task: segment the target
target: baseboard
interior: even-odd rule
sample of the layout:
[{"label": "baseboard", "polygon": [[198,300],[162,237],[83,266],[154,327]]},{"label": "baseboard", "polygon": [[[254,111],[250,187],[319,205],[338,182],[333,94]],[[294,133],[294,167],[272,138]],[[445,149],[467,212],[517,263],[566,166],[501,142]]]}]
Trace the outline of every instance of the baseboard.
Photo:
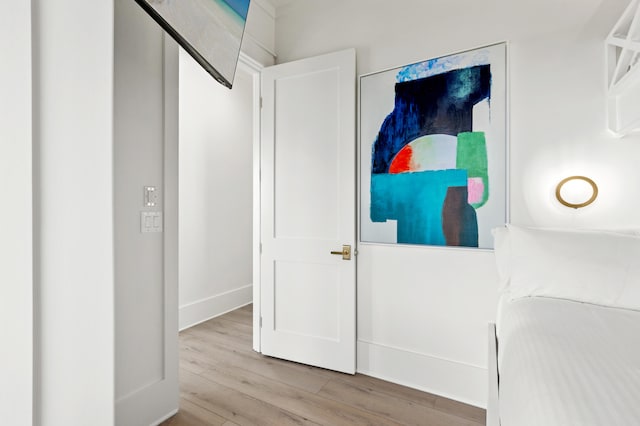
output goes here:
[{"label": "baseboard", "polygon": [[163,416],[159,419],[152,423],[151,422],[151,426],[157,426],[177,414],[179,410],[177,409],[173,409],[175,410],[172,410],[167,414]]},{"label": "baseboard", "polygon": [[403,350],[369,342],[357,341],[357,371],[360,373],[462,402],[486,409],[487,393],[487,369],[471,365],[418,353]]},{"label": "baseboard", "polygon": [[253,295],[253,287],[251,284],[246,286],[204,299],[179,307],[179,327],[180,331],[188,328],[235,309],[251,303]]}]

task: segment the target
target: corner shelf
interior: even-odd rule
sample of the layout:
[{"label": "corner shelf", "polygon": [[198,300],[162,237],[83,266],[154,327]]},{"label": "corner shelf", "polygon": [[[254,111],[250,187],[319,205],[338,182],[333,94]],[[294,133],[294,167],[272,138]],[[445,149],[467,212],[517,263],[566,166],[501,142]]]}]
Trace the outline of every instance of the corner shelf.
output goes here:
[{"label": "corner shelf", "polygon": [[615,134],[621,136],[634,132],[640,131],[640,0],[632,0],[627,8],[606,39],[607,83],[607,110],[608,128]]}]

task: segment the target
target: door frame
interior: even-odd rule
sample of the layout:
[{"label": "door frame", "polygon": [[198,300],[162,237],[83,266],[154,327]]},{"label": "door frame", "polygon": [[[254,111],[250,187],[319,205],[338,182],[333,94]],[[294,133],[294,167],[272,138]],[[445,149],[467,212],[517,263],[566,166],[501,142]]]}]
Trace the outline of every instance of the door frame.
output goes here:
[{"label": "door frame", "polygon": [[260,352],[261,347],[260,338],[260,319],[261,313],[260,300],[261,296],[260,269],[261,243],[260,244],[261,226],[260,214],[261,208],[260,181],[261,171],[260,165],[261,147],[260,133],[261,123],[261,71],[265,66],[241,51],[237,68],[251,74],[253,83],[252,104],[252,139],[253,143],[252,156],[252,179],[253,195],[252,218],[253,227],[252,250],[252,259],[253,271],[252,275],[253,303],[253,324],[252,328],[253,348],[256,352]]}]

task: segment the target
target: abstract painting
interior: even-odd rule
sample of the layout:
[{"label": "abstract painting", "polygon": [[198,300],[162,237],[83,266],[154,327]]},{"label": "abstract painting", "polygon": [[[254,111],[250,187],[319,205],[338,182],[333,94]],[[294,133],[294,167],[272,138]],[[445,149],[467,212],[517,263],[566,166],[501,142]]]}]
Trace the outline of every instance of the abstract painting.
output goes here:
[{"label": "abstract painting", "polygon": [[502,43],[362,76],[360,80],[360,153],[361,241],[365,242],[484,248],[492,248],[493,241],[490,230],[506,222],[507,147],[506,136],[506,45]]}]

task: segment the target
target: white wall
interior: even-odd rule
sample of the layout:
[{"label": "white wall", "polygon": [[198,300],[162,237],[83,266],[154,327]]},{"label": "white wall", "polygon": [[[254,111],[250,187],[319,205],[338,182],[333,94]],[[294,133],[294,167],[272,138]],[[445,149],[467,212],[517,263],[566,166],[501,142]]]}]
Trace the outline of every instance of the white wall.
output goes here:
[{"label": "white wall", "polygon": [[[155,424],[178,409],[178,343],[177,339],[178,315],[177,235],[178,227],[177,167],[178,163],[178,49],[177,45],[138,4],[130,0],[115,0],[114,116],[114,206],[115,258],[115,369],[116,425],[144,425]],[[141,233],[141,212],[163,212],[163,231],[155,233]],[[155,186],[156,206],[146,206],[143,195],[144,186]]]},{"label": "white wall", "polygon": [[[401,1],[333,0],[318,2],[302,0],[277,11],[276,44],[279,63],[350,47],[357,47],[359,75],[500,41],[510,41],[511,222],[539,226],[639,227],[640,179],[636,161],[640,154],[640,138],[613,139],[605,130],[604,38],[626,5],[626,0],[515,1],[505,0],[478,2],[474,0],[440,1],[405,0]],[[486,322],[494,318],[497,299],[493,252],[470,250],[387,246],[364,244],[359,246],[358,329],[358,370],[366,373],[484,407],[486,396]],[[560,178],[578,172],[593,177],[600,187],[600,197],[595,205],[577,212],[562,208],[553,202],[553,188]]]},{"label": "white wall", "polygon": [[37,337],[35,399],[39,408],[33,422],[40,425],[112,425],[114,421],[114,371],[113,172],[113,1],[91,2],[80,0],[33,0],[34,83],[34,198],[36,294],[35,303]]},{"label": "white wall", "polygon": [[255,131],[253,127],[254,78],[251,74],[255,69],[275,63],[275,10],[267,0],[253,0],[250,6],[242,47],[242,58],[248,65],[239,62],[232,91],[227,90],[218,84],[183,50],[180,55],[180,192],[180,330],[251,302],[252,296],[252,147]]},{"label": "white wall", "polygon": [[0,340],[4,349],[0,351],[0,411],[0,417],[4,423],[19,426],[32,425],[33,337],[32,180],[32,141],[31,2],[20,2],[13,5],[11,12],[0,14],[0,49],[4,57],[0,73],[0,116],[2,120],[0,127],[0,193],[2,197],[0,216],[0,323],[4,325],[0,330]]},{"label": "white wall", "polygon": [[[164,139],[163,116],[163,30],[134,2],[116,0],[115,77],[114,180],[116,303],[116,363],[123,367],[116,370],[116,400],[161,377],[163,370],[162,354],[164,334],[162,325],[164,316],[163,301],[163,233],[140,233],[140,211],[162,211],[164,203],[163,172],[163,143]],[[155,186],[158,198],[156,207],[145,207],[143,199],[143,186]]]},{"label": "white wall", "polygon": [[179,252],[180,272],[179,298],[180,302],[180,330],[251,302],[252,298],[252,211],[253,83],[252,76],[242,69],[238,68],[232,90],[228,90],[213,79],[185,51],[180,51],[180,187],[180,248]]},{"label": "white wall", "polygon": [[[36,0],[11,7],[2,17],[2,51],[5,56],[0,87],[3,122],[0,131],[0,148],[3,207],[0,212],[0,221],[6,226],[1,239],[0,320],[13,326],[3,328],[2,340],[9,351],[0,351],[1,378],[0,413],[4,422],[19,425],[39,424],[44,425],[110,425],[114,423],[114,266],[113,215],[114,1],[92,3],[77,1]],[[165,255],[177,258],[177,251],[165,248]],[[165,267],[164,274],[176,274],[175,268]],[[164,153],[177,158],[177,151]],[[164,114],[173,112],[165,104]],[[165,124],[165,132],[175,131]]]}]

